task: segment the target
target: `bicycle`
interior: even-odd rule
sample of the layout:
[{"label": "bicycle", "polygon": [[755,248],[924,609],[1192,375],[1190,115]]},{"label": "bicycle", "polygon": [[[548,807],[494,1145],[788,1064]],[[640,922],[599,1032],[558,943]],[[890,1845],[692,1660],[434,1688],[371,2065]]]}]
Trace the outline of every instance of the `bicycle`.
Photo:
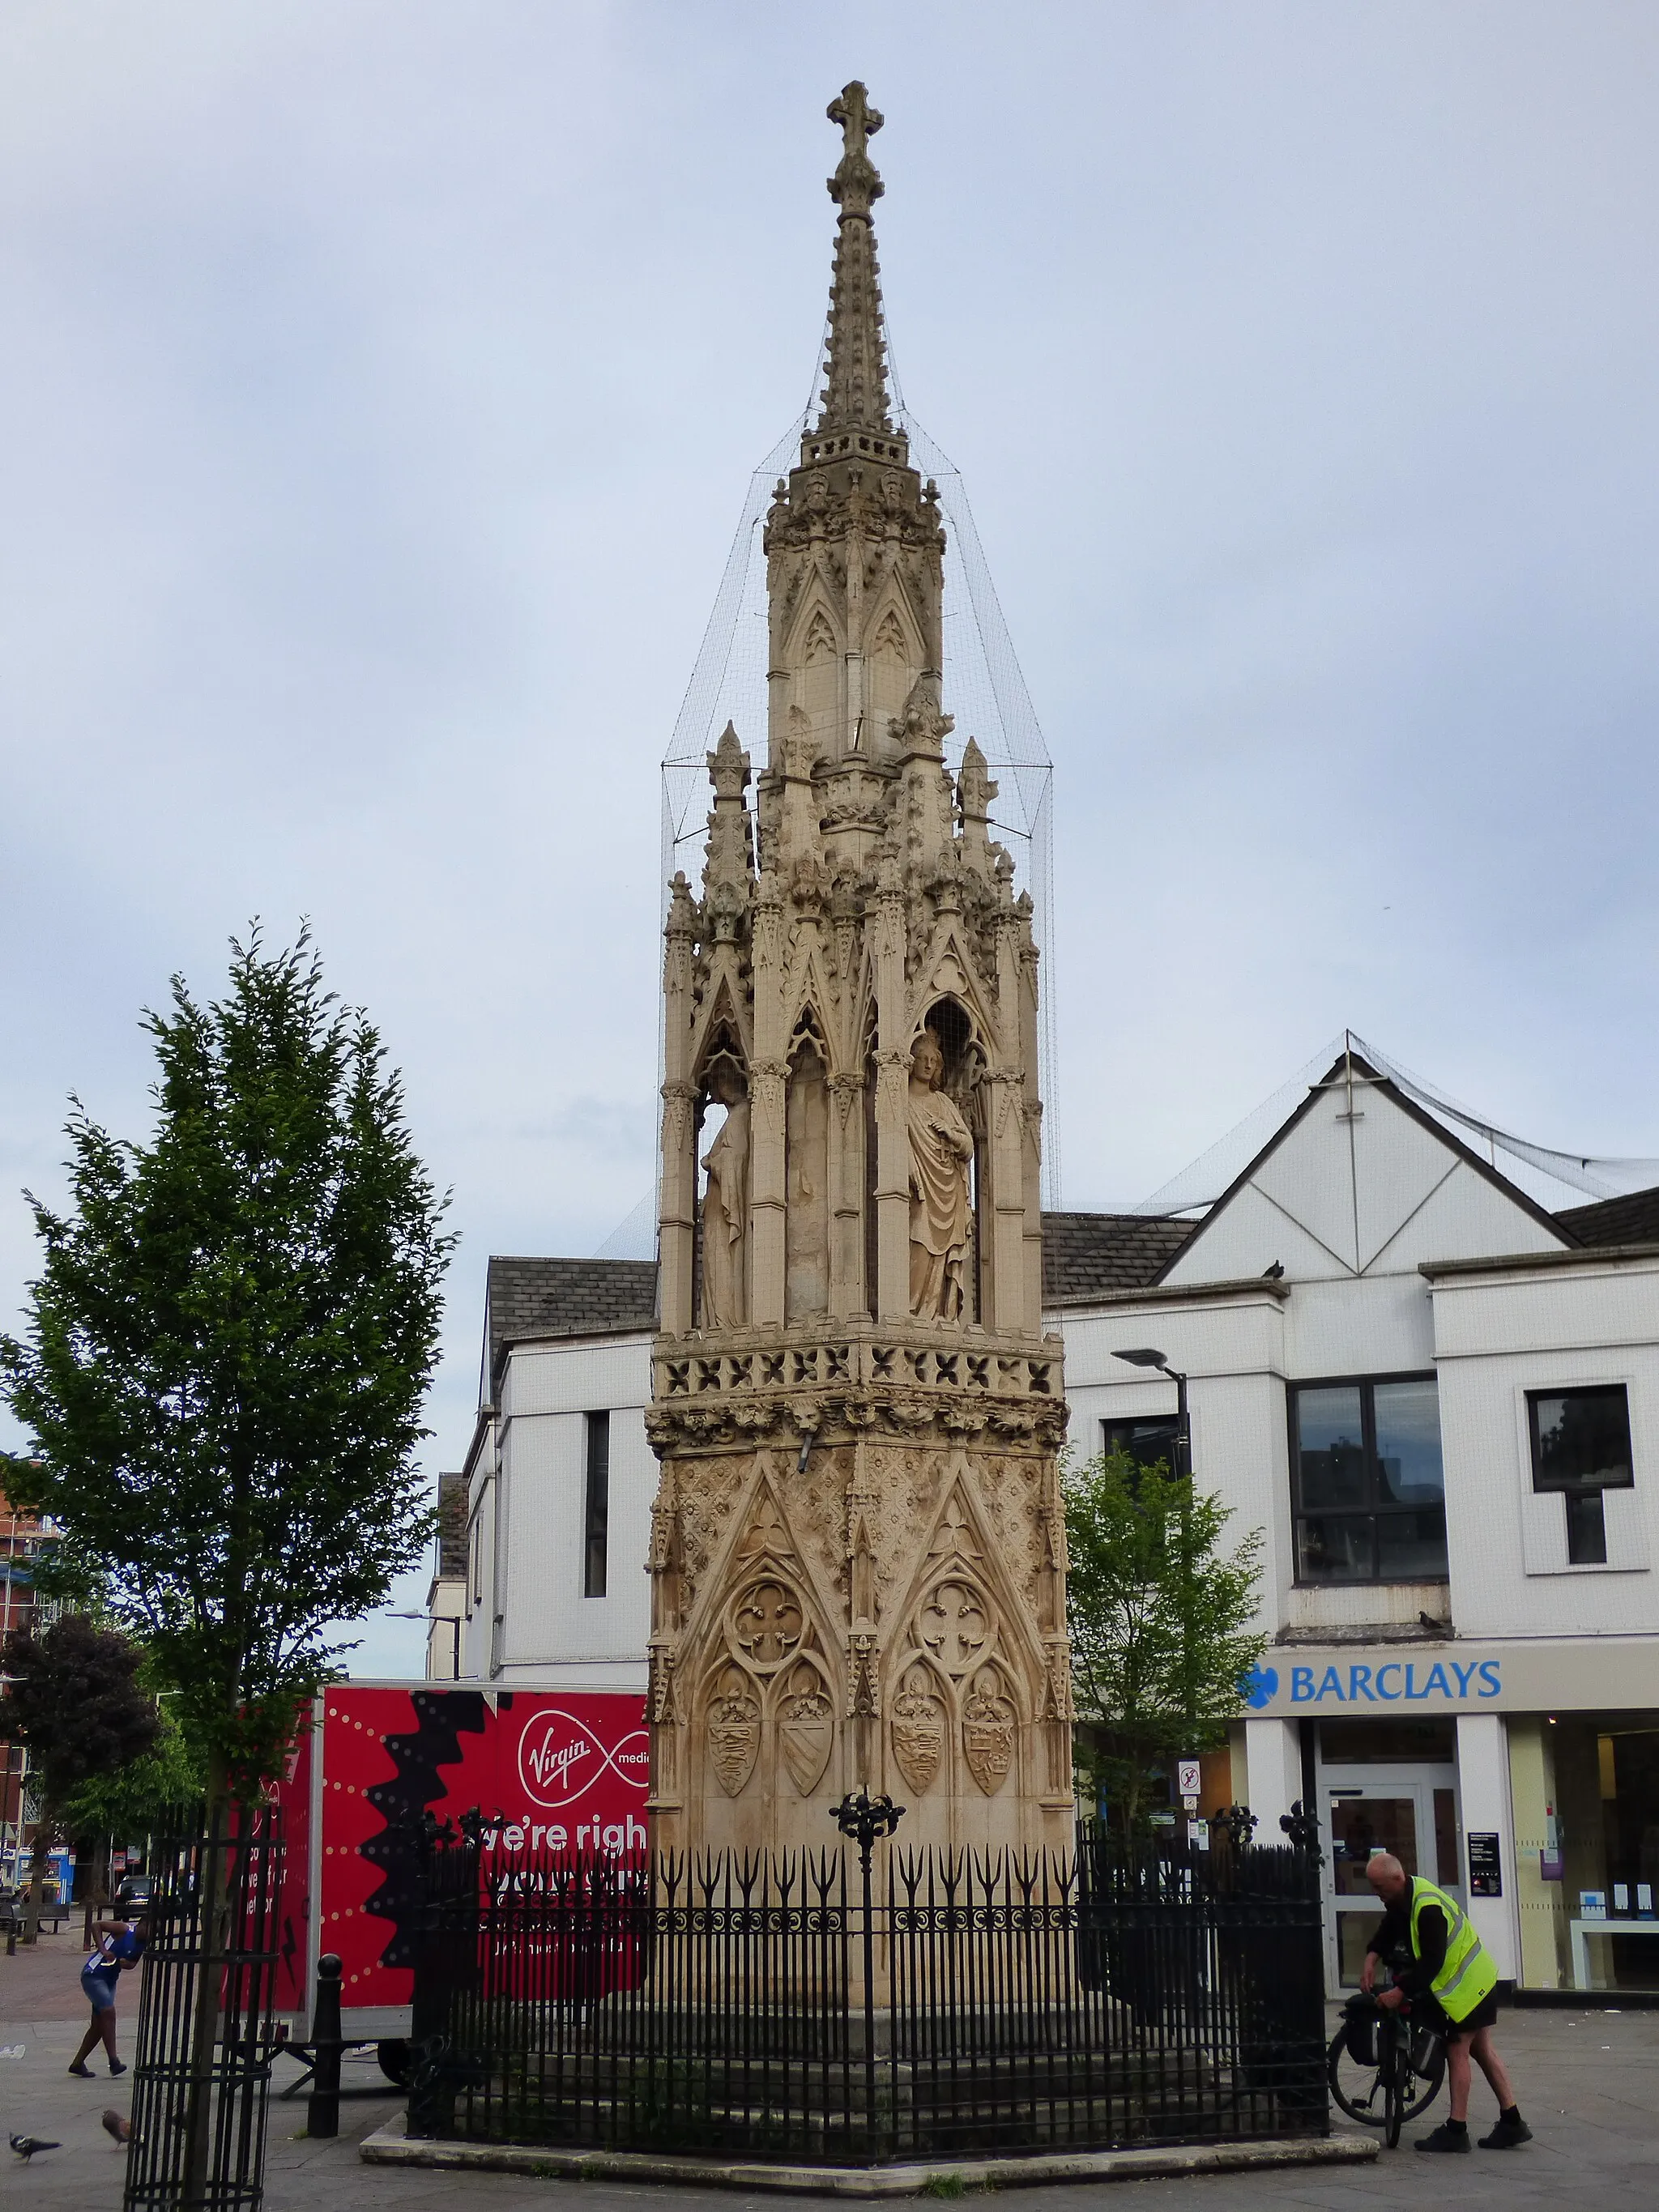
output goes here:
[{"label": "bicycle", "polygon": [[1352,2000],[1343,2023],[1333,2039],[1328,2052],[1328,2081],[1333,2098],[1346,2114],[1364,2125],[1382,2127],[1387,2147],[1397,2147],[1404,2124],[1425,2112],[1438,2093],[1445,2073],[1445,2045],[1440,2034],[1427,2025],[1413,2025],[1408,2003],[1389,2008]]}]

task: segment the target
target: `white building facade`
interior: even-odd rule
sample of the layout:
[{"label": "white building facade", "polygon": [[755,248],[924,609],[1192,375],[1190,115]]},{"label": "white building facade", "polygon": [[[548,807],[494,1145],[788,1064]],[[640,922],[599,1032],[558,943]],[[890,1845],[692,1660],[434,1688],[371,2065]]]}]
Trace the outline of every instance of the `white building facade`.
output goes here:
[{"label": "white building facade", "polygon": [[[1045,1326],[1063,1332],[1073,1451],[1122,1446],[1150,1462],[1173,1448],[1176,1384],[1117,1355],[1153,1348],[1187,1381],[1194,1475],[1264,1539],[1260,1625],[1272,1640],[1226,1753],[1205,1760],[1202,1811],[1248,1802],[1270,1838],[1294,1802],[1316,1808],[1325,1835],[1328,1978],[1352,1981],[1376,1913],[1363,1870],[1370,1851],[1386,1847],[1466,1900],[1506,1980],[1543,1990],[1583,1981],[1659,1989],[1659,1190],[1550,1214],[1471,1151],[1444,1125],[1350,1052],[1200,1219],[1062,1213],[1044,1218]],[[467,1469],[462,1672],[486,1682],[644,1692],[649,1613],[645,1561],[657,1466],[645,1437],[655,1270],[643,1262],[493,1260],[482,1408]]]}]

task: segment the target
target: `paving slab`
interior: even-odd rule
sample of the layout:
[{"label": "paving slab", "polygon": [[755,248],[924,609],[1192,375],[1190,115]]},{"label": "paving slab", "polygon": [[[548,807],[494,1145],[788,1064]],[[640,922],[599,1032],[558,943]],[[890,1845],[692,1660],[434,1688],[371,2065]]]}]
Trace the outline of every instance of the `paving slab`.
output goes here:
[{"label": "paving slab", "polygon": [[[1504,2011],[1496,2033],[1537,2141],[1518,2151],[1428,2161],[1403,2145],[1365,2165],[1200,2173],[1115,2182],[1106,2196],[1098,2180],[1051,2180],[1018,2201],[1037,2212],[1079,2212],[1107,2203],[1118,2212],[1378,2212],[1437,2203],[1510,2212],[1650,2212],[1659,2198],[1659,2013]],[[508,2172],[422,2169],[364,2162],[362,2141],[399,2114],[403,2105],[367,2056],[348,2059],[344,2081],[371,2092],[343,2105],[340,2136],[323,2142],[307,2139],[305,2100],[271,2100],[266,2212],[517,2212],[532,2206],[588,2212],[769,2212],[781,2200],[757,2189],[658,2184],[614,2177],[576,2181]],[[23,2166],[0,2145],[0,2199],[8,2212],[119,2212],[125,2159],[99,2126],[104,2107],[127,2110],[127,2081],[76,2081],[64,2072],[82,2032],[78,1943],[65,1930],[25,1960],[0,1959],[0,2051],[21,2048],[21,2057],[0,2057],[0,2137],[18,2130],[59,2140],[64,2148]],[[1483,2133],[1494,2107],[1478,2076],[1471,2117]],[[129,2057],[136,2002],[123,2004],[122,2048]],[[1412,2133],[1425,2133],[1444,2112],[1443,2097]],[[295,2080],[298,2067],[278,2061],[277,2087]],[[846,2202],[825,2194],[793,2199],[803,2206]]]}]

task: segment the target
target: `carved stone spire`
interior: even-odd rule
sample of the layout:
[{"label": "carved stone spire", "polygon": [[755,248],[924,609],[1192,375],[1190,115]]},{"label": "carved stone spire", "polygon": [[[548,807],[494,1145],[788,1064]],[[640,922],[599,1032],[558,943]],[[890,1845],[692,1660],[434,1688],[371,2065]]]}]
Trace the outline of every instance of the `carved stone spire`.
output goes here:
[{"label": "carved stone spire", "polygon": [[714,791],[701,899],[677,878],[665,927],[660,1329],[647,1429],[664,1469],[653,1535],[652,1814],[655,1844],[668,1850],[821,1850],[836,1799],[861,1785],[905,1797],[907,1843],[960,1850],[1066,1848],[1074,1830],[1058,1450],[1066,1430],[1061,1345],[1042,1334],[1036,956],[1008,855],[991,841],[989,765],[971,739],[950,773],[941,508],[889,414],[870,210],[882,187],[866,149],[881,119],[854,82],[829,110],[844,132],[830,368],[823,414],[767,511],[768,723],[750,839],[750,757],[729,725],[708,757]]},{"label": "carved stone spire", "polygon": [[830,321],[826,380],[817,430],[851,428],[891,430],[890,404],[887,384],[878,265],[871,210],[885,188],[867,152],[867,139],[882,127],[884,117],[869,105],[866,86],[855,80],[828,106],[828,118],[842,128],[845,150],[827,189],[841,210],[830,298]]}]

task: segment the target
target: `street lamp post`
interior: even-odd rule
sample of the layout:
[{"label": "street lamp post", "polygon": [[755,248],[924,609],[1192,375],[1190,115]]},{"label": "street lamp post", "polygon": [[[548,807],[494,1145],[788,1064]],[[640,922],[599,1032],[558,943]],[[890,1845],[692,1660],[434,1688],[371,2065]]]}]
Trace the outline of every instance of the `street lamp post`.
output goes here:
[{"label": "street lamp post", "polygon": [[[1179,1478],[1190,1480],[1192,1466],[1187,1375],[1170,1367],[1163,1352],[1148,1346],[1116,1351],[1113,1356],[1133,1365],[1161,1372],[1175,1382],[1177,1396],[1174,1474]],[[1191,1574],[1190,1530],[1188,1515],[1183,1506],[1182,1516],[1182,1563],[1183,1579],[1189,1592]],[[1190,1630],[1183,1630],[1184,1668],[1190,1670]],[[1187,1720],[1192,1720],[1189,1678]]]},{"label": "street lamp post", "polygon": [[1113,1356],[1135,1366],[1158,1370],[1174,1381],[1177,1392],[1176,1429],[1174,1474],[1180,1477],[1190,1478],[1192,1469],[1187,1375],[1172,1368],[1161,1351],[1146,1347],[1116,1351]]},{"label": "street lamp post", "polygon": [[438,1620],[446,1620],[452,1631],[453,1643],[453,1660],[452,1680],[460,1680],[460,1634],[462,1624],[459,1616],[436,1616],[424,1612],[402,1611],[389,1611],[384,1617],[396,1620],[426,1622],[429,1627]]}]

